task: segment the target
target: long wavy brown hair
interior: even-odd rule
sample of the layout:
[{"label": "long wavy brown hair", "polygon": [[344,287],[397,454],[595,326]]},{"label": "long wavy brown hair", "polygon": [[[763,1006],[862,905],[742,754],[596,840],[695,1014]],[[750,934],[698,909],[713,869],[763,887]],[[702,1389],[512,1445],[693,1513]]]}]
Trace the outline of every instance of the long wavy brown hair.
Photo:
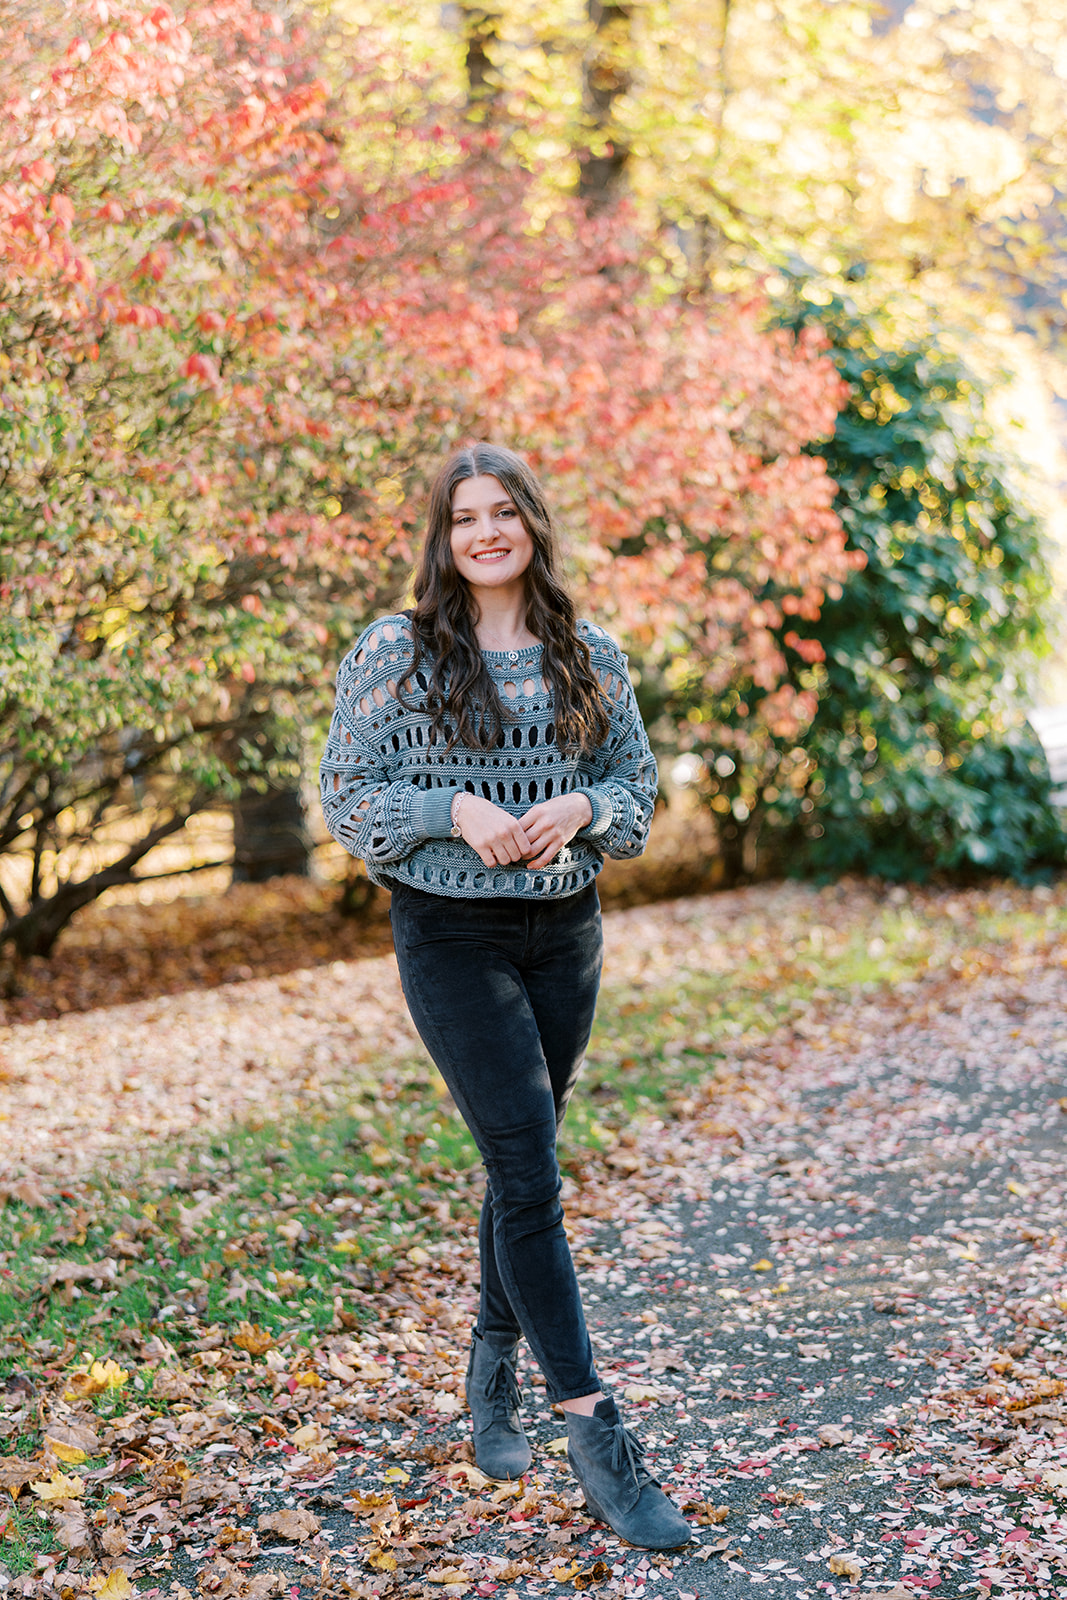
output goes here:
[{"label": "long wavy brown hair", "polygon": [[401,697],[424,662],[431,662],[425,699],[434,740],[443,740],[450,751],[457,743],[488,751],[500,743],[509,716],[482,655],[475,632],[479,611],[468,586],[456,569],[451,550],[453,493],[459,483],[477,476],[495,477],[515,504],[534,548],[526,576],[526,627],[543,645],[542,673],[553,695],[555,740],[564,751],[588,753],[605,740],[610,726],[606,701],[591,665],[589,650],[577,631],[574,603],[561,582],[557,532],[541,486],[530,467],[513,451],[490,443],[474,443],[455,452],[442,466],[431,489],[427,532],[414,582],[415,607],[412,614],[415,648],[413,665],[399,686]]}]

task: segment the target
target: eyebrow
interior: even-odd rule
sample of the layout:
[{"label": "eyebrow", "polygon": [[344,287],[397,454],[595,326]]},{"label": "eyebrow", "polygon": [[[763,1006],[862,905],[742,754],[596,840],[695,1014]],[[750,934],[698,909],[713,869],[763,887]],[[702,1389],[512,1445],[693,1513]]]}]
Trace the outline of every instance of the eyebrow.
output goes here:
[{"label": "eyebrow", "polygon": [[[515,502],[513,497],[504,497],[503,499],[490,505],[489,509],[494,511],[507,506],[515,507]],[[451,514],[454,516],[471,512],[478,508],[461,505],[453,505]]]}]

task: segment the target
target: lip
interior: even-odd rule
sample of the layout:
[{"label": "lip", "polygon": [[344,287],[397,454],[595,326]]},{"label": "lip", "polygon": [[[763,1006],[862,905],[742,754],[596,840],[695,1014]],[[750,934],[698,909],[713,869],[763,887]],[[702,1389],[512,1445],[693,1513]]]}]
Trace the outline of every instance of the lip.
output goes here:
[{"label": "lip", "polygon": [[509,549],[501,547],[496,547],[492,549],[476,553],[469,558],[475,561],[497,560],[505,558],[512,553]]}]

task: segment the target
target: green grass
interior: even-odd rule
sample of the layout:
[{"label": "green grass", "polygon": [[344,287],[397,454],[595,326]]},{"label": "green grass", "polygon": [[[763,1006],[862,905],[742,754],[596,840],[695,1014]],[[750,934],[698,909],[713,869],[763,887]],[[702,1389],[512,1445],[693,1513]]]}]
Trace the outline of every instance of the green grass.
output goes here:
[{"label": "green grass", "polygon": [[[277,1337],[312,1339],[320,1329],[373,1318],[373,1290],[399,1256],[450,1229],[453,1217],[471,1218],[476,1152],[433,1071],[421,1059],[390,1066],[376,1082],[355,1086],[345,1114],[315,1116],[281,1126],[247,1123],[211,1140],[176,1142],[150,1152],[139,1169],[118,1177],[104,1173],[65,1192],[46,1208],[10,1201],[0,1212],[0,1325],[10,1333],[0,1352],[0,1370],[41,1360],[68,1361],[84,1351],[122,1350],[124,1337],[155,1333],[177,1349],[195,1344],[209,1327],[233,1330],[246,1321]],[[775,919],[759,907],[673,972],[654,969],[629,983],[606,983],[585,1073],[570,1108],[561,1153],[562,1164],[578,1171],[585,1152],[611,1146],[621,1129],[685,1106],[686,1096],[710,1078],[725,1040],[756,1041],[791,1019],[860,994],[871,996],[927,976],[1053,959],[1067,937],[1067,894],[1030,891],[876,897],[825,890],[793,898],[791,916]],[[110,1259],[120,1265],[115,1279],[46,1285],[62,1263],[98,1263]]]},{"label": "green grass", "polygon": [[58,1552],[61,1548],[48,1514],[37,1502],[23,1498],[16,1502],[12,1501],[0,1510],[0,1560],[12,1576],[18,1577],[32,1570],[38,1555]]},{"label": "green grass", "polygon": [[[309,1336],[334,1323],[337,1305],[353,1318],[370,1318],[366,1291],[416,1242],[437,1237],[467,1202],[464,1175],[476,1154],[462,1124],[443,1107],[423,1063],[416,1063],[390,1088],[391,1100],[352,1105],[348,1113],[284,1125],[242,1125],[208,1142],[174,1143],[156,1150],[141,1169],[116,1184],[103,1174],[64,1193],[46,1209],[11,1201],[0,1214],[0,1325],[9,1330],[34,1327],[29,1346],[22,1334],[8,1340],[3,1366],[17,1367],[21,1349],[94,1350],[122,1341],[124,1329],[156,1332],[178,1348],[202,1336],[205,1326],[253,1323],[276,1335],[297,1326]],[[42,1288],[64,1263],[99,1263],[118,1262],[117,1277]]]}]

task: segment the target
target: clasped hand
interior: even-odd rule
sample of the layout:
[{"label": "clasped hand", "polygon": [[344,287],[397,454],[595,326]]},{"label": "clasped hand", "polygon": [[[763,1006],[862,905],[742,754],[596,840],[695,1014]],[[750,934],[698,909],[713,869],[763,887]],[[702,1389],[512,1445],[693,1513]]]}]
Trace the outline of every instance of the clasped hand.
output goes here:
[{"label": "clasped hand", "polygon": [[505,810],[480,796],[466,793],[459,810],[458,823],[463,838],[475,851],[487,867],[524,861],[530,869],[541,869],[554,859],[575,834],[592,821],[593,811],[589,798],[579,791],[534,804],[521,818],[514,818]]}]

